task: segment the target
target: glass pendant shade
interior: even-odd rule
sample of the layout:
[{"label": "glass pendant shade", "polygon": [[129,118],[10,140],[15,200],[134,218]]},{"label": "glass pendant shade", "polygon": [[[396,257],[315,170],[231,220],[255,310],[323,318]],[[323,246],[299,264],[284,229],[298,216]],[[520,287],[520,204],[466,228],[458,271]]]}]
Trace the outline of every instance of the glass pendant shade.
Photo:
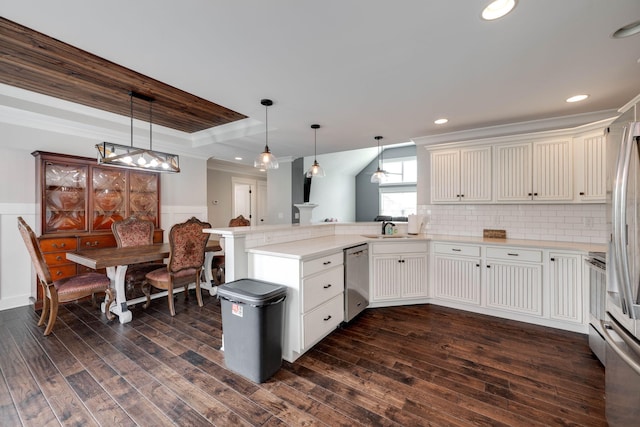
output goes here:
[{"label": "glass pendant shade", "polygon": [[378,146],[378,166],[376,172],[373,173],[370,180],[371,183],[376,183],[378,184],[386,182],[387,178],[387,174],[381,167],[381,161],[382,153],[380,149],[380,141],[384,137],[380,136],[373,137],[377,140]]},{"label": "glass pendant shade", "polygon": [[277,158],[271,153],[268,146],[265,146],[265,150],[257,156],[254,162],[254,167],[261,169],[278,169],[279,165]]},{"label": "glass pendant shade", "polygon": [[321,127],[317,123],[310,126],[314,131],[314,161],[312,165],[306,173],[306,177],[309,178],[315,177],[320,178],[325,177],[325,173],[323,169],[318,162],[316,158],[317,138],[316,139],[317,133],[317,129]]},{"label": "glass pendant shade", "polygon": [[258,155],[254,161],[254,167],[263,170],[274,169],[278,169],[279,165],[277,158],[271,153],[268,144],[268,116],[267,112],[269,106],[273,105],[273,101],[269,99],[261,99],[261,105],[265,106],[265,148],[263,152]]},{"label": "glass pendant shade", "polygon": [[[156,151],[152,149],[152,106],[153,98],[134,92],[129,92],[130,99],[131,119],[131,146],[105,142],[95,145],[98,152],[97,158],[98,164],[102,164],[116,167],[149,171],[154,172],[171,172],[176,173],[180,172],[179,161],[179,156],[172,154]],[[138,148],[133,146],[133,98],[137,98],[149,102],[149,149]]]}]

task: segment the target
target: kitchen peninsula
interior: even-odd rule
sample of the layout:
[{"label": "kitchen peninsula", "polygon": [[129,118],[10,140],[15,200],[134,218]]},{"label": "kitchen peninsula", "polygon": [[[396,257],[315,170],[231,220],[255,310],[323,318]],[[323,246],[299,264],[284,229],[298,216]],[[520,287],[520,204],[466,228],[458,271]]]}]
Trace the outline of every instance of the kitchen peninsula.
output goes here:
[{"label": "kitchen peninsula", "polygon": [[[429,303],[582,333],[588,332],[588,289],[583,258],[591,251],[605,251],[605,245],[554,241],[545,241],[420,234],[415,236],[406,234],[406,224],[398,224],[399,237],[372,237],[380,234],[380,223],[330,223],[209,229],[205,231],[224,237],[228,281],[249,277],[286,285],[289,289],[287,298],[283,357],[290,362],[296,359],[339,325],[343,318],[343,249],[363,243],[369,244],[370,308],[398,305]],[[325,280],[332,285],[318,294],[316,282]],[[403,265],[411,268],[409,274],[397,266],[404,258],[409,262]]]}]

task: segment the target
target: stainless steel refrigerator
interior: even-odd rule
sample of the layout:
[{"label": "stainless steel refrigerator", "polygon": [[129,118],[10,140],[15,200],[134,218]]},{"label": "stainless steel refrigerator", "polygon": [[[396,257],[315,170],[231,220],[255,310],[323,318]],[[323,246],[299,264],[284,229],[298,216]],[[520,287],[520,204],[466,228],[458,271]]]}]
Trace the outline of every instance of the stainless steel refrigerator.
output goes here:
[{"label": "stainless steel refrigerator", "polygon": [[622,115],[609,126],[607,137],[607,158],[608,218],[611,230],[607,264],[607,288],[606,305],[607,319],[602,323],[606,344],[606,366],[605,370],[606,394],[606,416],[610,427],[640,425],[640,155],[640,95],[621,109]]}]

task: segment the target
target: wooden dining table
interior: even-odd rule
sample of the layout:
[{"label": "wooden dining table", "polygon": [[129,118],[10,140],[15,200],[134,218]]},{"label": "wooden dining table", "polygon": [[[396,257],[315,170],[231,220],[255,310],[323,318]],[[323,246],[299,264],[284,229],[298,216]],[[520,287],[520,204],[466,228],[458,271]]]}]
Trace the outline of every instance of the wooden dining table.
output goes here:
[{"label": "wooden dining table", "polygon": [[[129,265],[155,261],[169,257],[171,246],[167,243],[120,248],[116,247],[93,249],[89,249],[66,253],[66,258],[76,263],[92,269],[106,269],[107,275],[111,281],[111,286],[116,290],[116,302],[111,306],[110,311],[118,316],[120,323],[126,323],[132,321],[132,314],[127,306],[146,301],[146,297],[141,297],[130,300],[126,300],[125,285],[125,275]],[[212,296],[217,293],[217,287],[213,285],[213,275],[211,268],[213,257],[222,250],[218,241],[210,240],[205,249],[205,256],[204,271],[205,281],[201,283],[201,287],[208,290]],[[153,299],[168,295],[166,291],[151,294]],[[105,313],[105,307],[103,302],[101,308]]]}]

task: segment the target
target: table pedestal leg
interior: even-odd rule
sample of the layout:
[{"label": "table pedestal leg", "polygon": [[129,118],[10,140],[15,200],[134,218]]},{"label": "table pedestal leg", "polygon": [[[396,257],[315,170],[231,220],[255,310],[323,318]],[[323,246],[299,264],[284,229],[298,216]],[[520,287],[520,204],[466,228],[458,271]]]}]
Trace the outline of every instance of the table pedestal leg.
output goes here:
[{"label": "table pedestal leg", "polygon": [[205,252],[204,271],[204,275],[205,281],[201,284],[201,288],[208,289],[211,296],[215,296],[217,293],[217,286],[214,285],[214,279],[212,269],[212,265],[213,259],[217,252]]},{"label": "table pedestal leg", "polygon": [[[130,322],[132,319],[132,313],[128,309],[125,291],[125,277],[127,269],[127,265],[119,265],[115,267],[107,267],[107,275],[111,281],[111,285],[115,289],[116,297],[116,301],[111,306],[110,311],[118,316],[120,323],[124,324]],[[106,312],[105,304],[104,301],[101,305],[102,312]]]}]

